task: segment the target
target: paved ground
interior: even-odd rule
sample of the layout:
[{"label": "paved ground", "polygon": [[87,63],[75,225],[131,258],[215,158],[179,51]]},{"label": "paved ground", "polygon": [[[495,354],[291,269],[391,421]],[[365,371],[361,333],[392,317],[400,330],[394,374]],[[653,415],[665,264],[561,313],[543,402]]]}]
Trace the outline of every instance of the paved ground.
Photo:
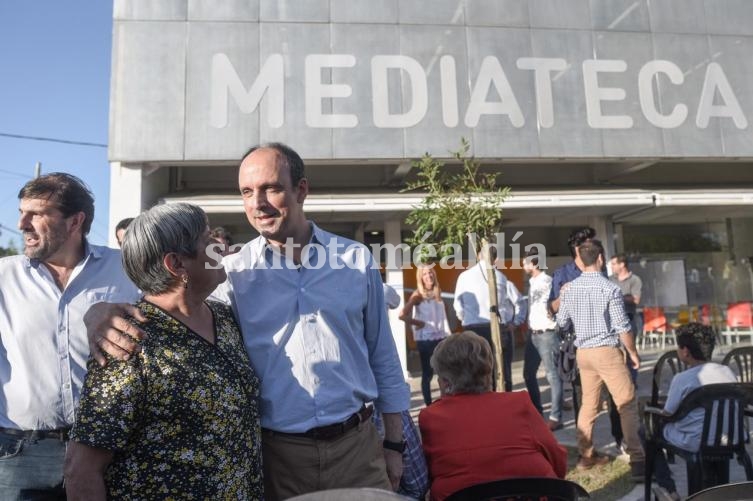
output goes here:
[{"label": "paved ground", "polygon": [[[599,452],[627,461],[627,456],[621,456],[611,435],[608,417],[606,412],[602,412],[597,419],[594,431],[594,442]],[[653,366],[660,355],[672,347],[667,347],[663,350],[658,348],[641,350],[642,365],[639,373],[638,386],[638,396],[650,396]],[[565,412],[564,428],[554,433],[561,444],[576,446],[574,416],[572,410]],[[685,463],[682,459],[677,459],[674,464],[670,466],[679,492],[682,496],[687,496],[687,479]],[[522,359],[523,351],[522,347],[517,347],[513,364],[513,382],[515,391],[525,390],[522,372],[523,363]],[[412,392],[412,415],[416,418],[419,411],[424,407],[420,389],[420,375],[416,374],[410,380]],[[744,481],[745,477],[743,469],[736,461],[732,461],[730,467],[730,482]],[[540,369],[538,374],[543,403],[549,401],[549,391],[544,372]],[[641,484],[619,501],[637,501],[643,499],[643,485]],[[731,347],[725,346],[716,348],[713,359],[718,362]],[[435,377],[433,384],[434,395],[437,399],[439,395]],[[568,386],[565,391],[566,400],[571,400],[571,391]],[[748,444],[749,454],[753,455],[753,445]],[[545,414],[548,413],[548,404],[545,404]]]}]

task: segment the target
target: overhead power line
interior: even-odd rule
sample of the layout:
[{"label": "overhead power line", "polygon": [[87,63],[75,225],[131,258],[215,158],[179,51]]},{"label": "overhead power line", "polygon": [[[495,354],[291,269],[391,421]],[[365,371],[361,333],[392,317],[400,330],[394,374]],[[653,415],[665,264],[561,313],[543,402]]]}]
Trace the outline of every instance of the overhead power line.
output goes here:
[{"label": "overhead power line", "polygon": [[38,141],[59,143],[82,146],[95,147],[107,148],[107,144],[78,141],[45,137],[15,134],[0,132],[0,137],[4,137],[16,139],[33,140]]},{"label": "overhead power line", "polygon": [[3,169],[0,169],[0,172],[3,173],[11,175],[20,177],[26,179],[30,179],[33,177],[28,175],[17,172],[7,170]]},{"label": "overhead power line", "polygon": [[22,234],[14,229],[1,224],[0,225],[0,229],[5,230],[16,235],[21,236]]}]

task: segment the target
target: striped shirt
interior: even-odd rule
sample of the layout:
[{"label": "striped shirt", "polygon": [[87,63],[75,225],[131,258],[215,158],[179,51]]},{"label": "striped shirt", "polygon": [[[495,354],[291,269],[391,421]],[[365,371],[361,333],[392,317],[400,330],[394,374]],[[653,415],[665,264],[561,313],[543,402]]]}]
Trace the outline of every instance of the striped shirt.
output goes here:
[{"label": "striped shirt", "polygon": [[623,295],[619,287],[606,278],[600,272],[583,272],[581,276],[571,282],[570,287],[562,293],[559,311],[556,318],[559,327],[565,329],[572,325],[576,333],[575,346],[579,348],[610,347],[620,346],[619,334],[630,331],[630,326],[624,307]]}]

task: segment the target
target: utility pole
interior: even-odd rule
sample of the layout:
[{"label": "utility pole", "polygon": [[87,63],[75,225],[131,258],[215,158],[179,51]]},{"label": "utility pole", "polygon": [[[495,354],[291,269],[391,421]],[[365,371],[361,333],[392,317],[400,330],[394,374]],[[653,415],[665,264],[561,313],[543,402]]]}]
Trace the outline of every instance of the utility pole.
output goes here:
[{"label": "utility pole", "polygon": [[35,167],[35,171],[34,178],[36,178],[40,177],[41,173],[41,162],[37,161]]}]

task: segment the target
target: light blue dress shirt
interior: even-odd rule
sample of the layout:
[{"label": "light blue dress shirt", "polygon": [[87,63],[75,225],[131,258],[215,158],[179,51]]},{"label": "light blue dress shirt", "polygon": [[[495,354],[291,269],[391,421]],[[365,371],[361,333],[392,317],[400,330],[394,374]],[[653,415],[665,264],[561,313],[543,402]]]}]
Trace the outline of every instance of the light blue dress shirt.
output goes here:
[{"label": "light blue dress shirt", "polygon": [[64,291],[59,289],[47,268],[38,260],[31,260],[22,255],[0,258],[0,427],[27,430],[48,430],[69,427],[74,423],[74,412],[84,380],[89,352],[83,316],[92,304],[102,301],[115,302],[134,302],[139,298],[139,292],[122,270],[120,251],[103,247],[86,244],[84,258],[75,268]]},{"label": "light blue dress shirt", "polygon": [[344,421],[368,402],[375,401],[381,412],[396,413],[409,408],[410,391],[404,377],[387,317],[380,273],[367,246],[324,231],[312,223],[312,239],[302,258],[306,266],[296,266],[260,237],[246,244],[238,253],[225,257],[223,261],[229,279],[215,291],[213,296],[230,303],[239,321],[247,350],[254,368],[261,380],[262,427],[280,432],[299,433],[314,428]]}]

